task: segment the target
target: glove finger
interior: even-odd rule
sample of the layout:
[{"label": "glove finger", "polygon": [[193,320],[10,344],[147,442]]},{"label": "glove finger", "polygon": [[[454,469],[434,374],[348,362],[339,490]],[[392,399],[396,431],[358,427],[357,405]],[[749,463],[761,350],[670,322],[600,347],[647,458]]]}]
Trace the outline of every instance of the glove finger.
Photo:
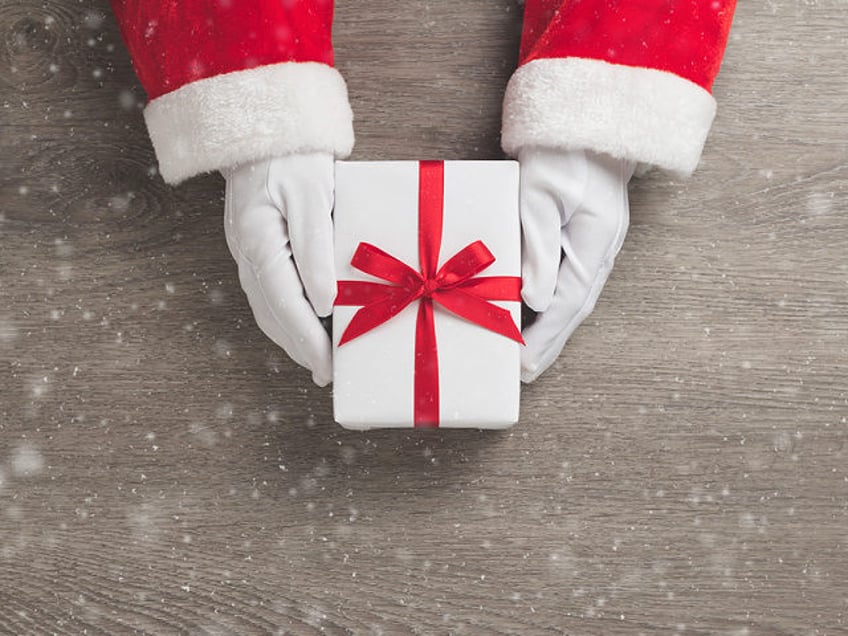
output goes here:
[{"label": "glove finger", "polygon": [[318,316],[329,316],[332,312],[337,289],[334,258],[332,212],[334,199],[333,180],[333,159],[331,155],[318,154],[298,157],[298,162],[294,173],[291,165],[284,162],[272,166],[268,185],[278,194],[287,223],[292,252],[307,297]]},{"label": "glove finger", "polygon": [[588,175],[586,154],[582,151],[568,151],[539,147],[528,147],[520,153],[521,177],[520,207],[522,226],[522,295],[525,302],[535,311],[542,312],[548,308],[554,295],[562,253],[560,239],[560,231],[585,195]]},{"label": "glove finger", "polygon": [[[227,176],[227,197],[225,207],[225,233],[230,250],[239,265],[239,277],[257,322],[264,333],[285,350],[297,363],[310,369],[317,384],[322,385],[329,383],[332,373],[329,339],[306,297],[292,257],[287,224],[280,199],[273,200],[271,184],[273,175],[270,167],[276,162],[266,162],[237,171]],[[284,171],[293,178],[295,188],[302,180],[302,172],[309,174],[311,170],[299,171],[300,158],[289,158],[293,169]]]},{"label": "glove finger", "polygon": [[[224,220],[227,245],[238,266],[240,284],[247,298],[257,324],[266,335],[279,346],[299,365],[310,368],[309,360],[301,351],[298,341],[292,337],[285,325],[276,320],[273,315],[259,283],[260,274],[279,258],[290,258],[286,223],[278,208],[265,197],[265,182],[267,174],[267,165],[260,169],[253,166],[248,170],[242,171],[228,179]],[[241,204],[234,204],[237,197]],[[240,195],[235,196],[236,189]]]},{"label": "glove finger", "polygon": [[283,349],[290,358],[299,365],[306,368],[310,368],[308,360],[301,351],[298,343],[292,336],[287,329],[274,318],[269,305],[260,287],[254,271],[246,264],[239,264],[239,271],[240,284],[247,298],[256,323],[262,332],[278,346]]},{"label": "glove finger", "polygon": [[260,272],[245,264],[248,270],[240,277],[259,327],[291,357],[299,364],[311,370],[314,383],[324,387],[332,381],[332,352],[329,337],[304,294],[301,282],[289,249],[285,245],[277,258],[271,262]]},{"label": "glove finger", "polygon": [[556,200],[545,190],[538,187],[531,177],[525,178],[522,172],[520,207],[522,230],[522,299],[533,311],[542,312],[547,309],[553,299],[561,257],[560,233],[562,214]]},{"label": "glove finger", "polygon": [[591,313],[612,269],[615,257],[621,248],[629,223],[629,207],[625,180],[622,186],[609,190],[609,195],[598,200],[598,205],[582,206],[575,212],[560,234],[565,257],[560,267],[555,293],[548,310],[538,315],[537,320],[523,332],[526,345],[522,351],[522,381],[531,383],[556,360],[568,339],[580,323]]}]

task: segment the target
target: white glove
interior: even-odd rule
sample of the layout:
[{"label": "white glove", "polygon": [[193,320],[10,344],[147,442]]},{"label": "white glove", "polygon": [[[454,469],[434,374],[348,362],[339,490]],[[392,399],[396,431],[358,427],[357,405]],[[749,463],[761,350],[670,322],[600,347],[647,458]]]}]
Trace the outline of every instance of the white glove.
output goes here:
[{"label": "white glove", "polygon": [[311,370],[314,383],[322,387],[332,381],[331,342],[319,318],[331,314],[336,293],[336,284],[333,249],[334,159],[330,153],[292,155],[264,160],[226,171],[225,234],[230,251],[238,264],[239,278],[259,327],[297,363]]},{"label": "white glove", "polygon": [[627,185],[634,171],[635,163],[583,150],[569,151],[541,148],[526,148],[520,152],[521,181],[520,206],[523,236],[522,297],[529,307],[538,313],[537,320],[522,332],[526,345],[522,350],[522,381],[531,383],[555,361],[573,331],[592,311],[612,268],[614,260],[622,245],[629,224],[629,207]]}]

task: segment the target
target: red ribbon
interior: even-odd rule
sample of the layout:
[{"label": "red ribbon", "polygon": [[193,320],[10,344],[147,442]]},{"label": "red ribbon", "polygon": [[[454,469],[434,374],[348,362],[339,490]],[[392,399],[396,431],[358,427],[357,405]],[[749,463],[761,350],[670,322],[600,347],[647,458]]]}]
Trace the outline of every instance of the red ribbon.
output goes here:
[{"label": "red ribbon", "polygon": [[495,258],[482,241],[473,242],[454,255],[437,270],[442,236],[444,192],[444,163],[440,161],[427,161],[419,163],[419,248],[420,272],[372,244],[360,242],[351,261],[352,267],[392,284],[361,281],[339,281],[336,306],[361,306],[341,336],[339,347],[393,318],[412,302],[420,299],[416,327],[414,382],[414,426],[419,427],[437,427],[439,423],[439,391],[438,358],[433,307],[436,302],[449,311],[482,327],[524,344],[522,337],[509,312],[489,301],[520,301],[521,278],[507,276],[481,277],[475,276],[495,262]]}]

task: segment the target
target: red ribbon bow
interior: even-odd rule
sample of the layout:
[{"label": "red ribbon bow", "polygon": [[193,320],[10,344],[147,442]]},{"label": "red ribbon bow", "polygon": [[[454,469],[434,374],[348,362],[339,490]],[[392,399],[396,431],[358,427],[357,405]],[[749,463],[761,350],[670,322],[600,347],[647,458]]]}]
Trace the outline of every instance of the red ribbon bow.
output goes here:
[{"label": "red ribbon bow", "polygon": [[420,300],[417,318],[414,379],[414,426],[438,427],[439,419],[438,355],[434,321],[434,303],[480,326],[523,344],[523,340],[510,312],[488,301],[520,301],[521,278],[504,276],[486,277],[475,276],[495,262],[495,258],[482,241],[475,241],[458,252],[437,270],[442,234],[444,190],[444,164],[440,160],[419,163],[419,248],[420,272],[372,244],[360,243],[351,261],[352,267],[392,284],[361,281],[339,281],[336,306],[361,306],[345,330],[339,342],[340,346],[388,321],[414,301]]}]

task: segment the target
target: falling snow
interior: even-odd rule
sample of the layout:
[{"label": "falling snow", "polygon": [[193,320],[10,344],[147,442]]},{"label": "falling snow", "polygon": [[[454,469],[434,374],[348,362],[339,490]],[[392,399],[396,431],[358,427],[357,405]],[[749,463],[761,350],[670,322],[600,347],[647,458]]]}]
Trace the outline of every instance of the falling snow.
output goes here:
[{"label": "falling snow", "polygon": [[0,317],[0,345],[9,344],[18,339],[19,335],[19,330],[16,324],[9,318]]},{"label": "falling snow", "polygon": [[15,449],[9,462],[12,472],[16,476],[24,476],[26,477],[35,476],[42,472],[45,464],[43,456],[35,447],[25,444],[19,446]]}]

